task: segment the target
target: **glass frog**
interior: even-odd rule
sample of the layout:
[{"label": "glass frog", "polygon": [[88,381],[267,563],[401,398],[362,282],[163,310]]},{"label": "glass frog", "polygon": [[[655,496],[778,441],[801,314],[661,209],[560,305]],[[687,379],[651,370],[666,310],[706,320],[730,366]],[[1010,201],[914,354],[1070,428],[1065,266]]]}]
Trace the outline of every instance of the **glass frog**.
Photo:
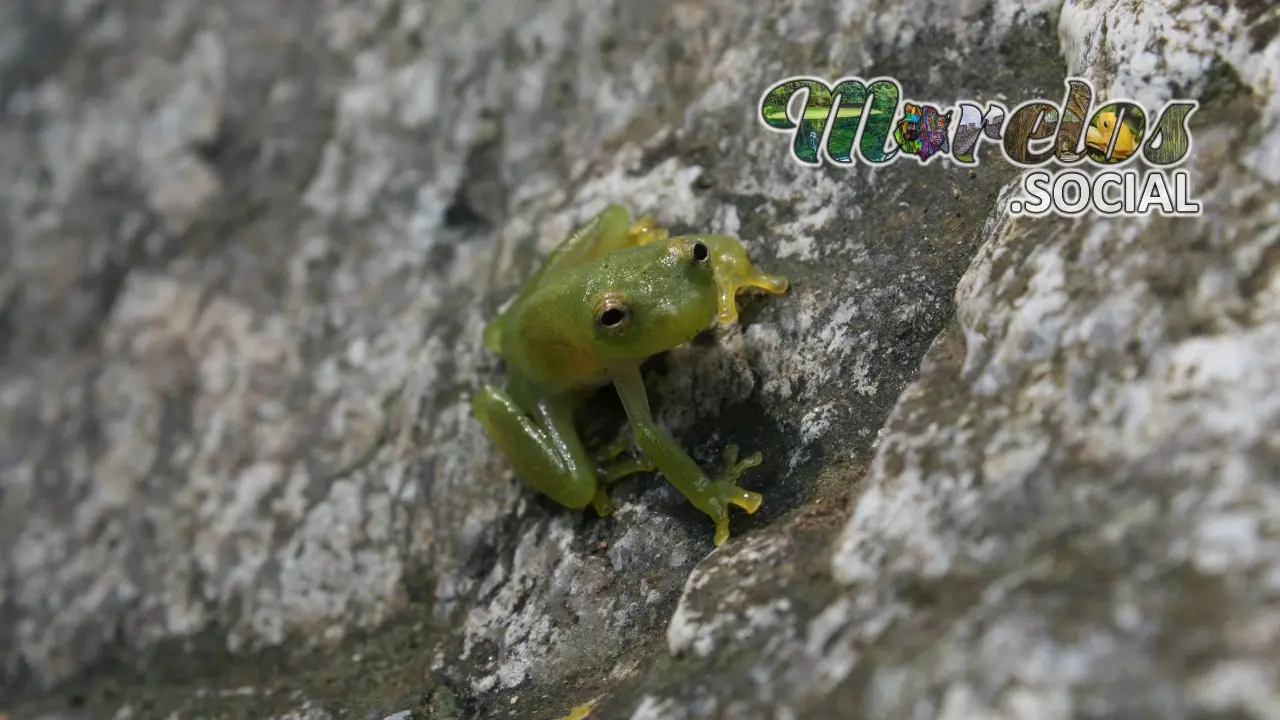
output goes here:
[{"label": "glass frog", "polygon": [[[716,547],[729,538],[729,505],[755,513],[763,496],[737,486],[742,472],[761,463],[760,452],[739,461],[736,445],[725,447],[723,469],[714,477],[705,474],[652,416],[640,370],[645,359],[685,343],[717,322],[728,325],[738,319],[737,292],[750,287],[780,296],[788,290],[787,277],[763,273],[752,264],[742,244],[731,236],[709,234],[673,236],[648,215],[633,223],[625,208],[612,204],[560,243],[550,254],[508,306],[484,328],[484,346],[504,357],[509,378],[504,390],[486,384],[471,400],[474,414],[522,480],[565,507],[582,510],[590,504],[602,518],[614,512],[607,487],[630,474],[658,470],[696,507],[714,520]],[[586,397],[610,382],[616,388],[632,430],[594,452],[587,450],[577,428],[578,414]],[[633,439],[640,452],[635,457],[622,457]]]}]

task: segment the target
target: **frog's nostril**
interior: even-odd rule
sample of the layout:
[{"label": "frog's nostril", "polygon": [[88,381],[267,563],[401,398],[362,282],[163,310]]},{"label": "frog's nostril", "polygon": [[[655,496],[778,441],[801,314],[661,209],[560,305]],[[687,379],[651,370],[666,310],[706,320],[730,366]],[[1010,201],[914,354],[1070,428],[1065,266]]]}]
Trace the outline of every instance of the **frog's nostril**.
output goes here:
[{"label": "frog's nostril", "polygon": [[704,243],[698,242],[693,245],[692,253],[694,261],[699,263],[705,261],[709,255],[708,249]]}]

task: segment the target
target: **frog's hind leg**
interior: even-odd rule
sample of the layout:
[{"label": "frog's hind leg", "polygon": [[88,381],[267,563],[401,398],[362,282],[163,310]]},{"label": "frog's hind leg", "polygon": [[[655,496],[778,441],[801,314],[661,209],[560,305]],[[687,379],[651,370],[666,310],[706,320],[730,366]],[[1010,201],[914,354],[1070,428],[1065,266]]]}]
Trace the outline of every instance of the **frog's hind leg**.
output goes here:
[{"label": "frog's hind leg", "polygon": [[613,513],[613,506],[600,482],[601,475],[593,458],[582,443],[573,424],[572,414],[568,409],[554,404],[539,404],[531,417],[506,393],[492,386],[485,386],[473,399],[472,404],[475,415],[512,465],[517,475],[534,488],[564,506],[574,509],[582,509],[591,504],[601,517]]},{"label": "frog's hind leg", "polygon": [[529,286],[536,286],[542,276],[553,276],[559,269],[571,267],[621,248],[630,244],[631,222],[628,211],[620,205],[610,205],[579,227],[554,247],[530,282]]},{"label": "frog's hind leg", "polygon": [[658,224],[657,219],[649,214],[638,219],[632,224],[627,233],[626,245],[639,246],[668,239],[670,234],[668,229]]},{"label": "frog's hind leg", "polygon": [[619,205],[609,205],[558,245],[546,262],[552,268],[571,265],[591,260],[624,249],[667,239],[670,232],[658,223],[652,215],[645,215],[632,222],[626,209]]}]

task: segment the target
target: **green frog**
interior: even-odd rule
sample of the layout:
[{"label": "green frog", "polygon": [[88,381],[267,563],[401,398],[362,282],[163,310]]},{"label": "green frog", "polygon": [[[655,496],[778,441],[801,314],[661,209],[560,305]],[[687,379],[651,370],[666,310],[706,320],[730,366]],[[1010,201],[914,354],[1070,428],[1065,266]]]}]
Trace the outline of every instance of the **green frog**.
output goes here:
[{"label": "green frog", "polygon": [[[737,294],[748,287],[781,296],[788,290],[788,278],[758,271],[737,238],[713,234],[674,236],[649,215],[632,222],[627,209],[612,204],[568,237],[553,250],[510,304],[483,331],[484,346],[504,357],[509,377],[504,390],[487,384],[471,400],[474,414],[523,480],[558,503],[574,510],[591,505],[602,518],[614,512],[607,488],[622,477],[657,469],[715,524],[714,544],[719,546],[729,538],[729,505],[754,514],[763,496],[737,486],[740,475],[763,460],[759,452],[740,460],[735,444],[725,447],[721,472],[709,477],[653,419],[640,369],[646,359],[687,342],[716,323],[729,324],[738,319]],[[610,382],[618,392],[632,431],[590,452],[579,435],[577,415],[587,397]],[[640,452],[624,458],[633,440]]]}]

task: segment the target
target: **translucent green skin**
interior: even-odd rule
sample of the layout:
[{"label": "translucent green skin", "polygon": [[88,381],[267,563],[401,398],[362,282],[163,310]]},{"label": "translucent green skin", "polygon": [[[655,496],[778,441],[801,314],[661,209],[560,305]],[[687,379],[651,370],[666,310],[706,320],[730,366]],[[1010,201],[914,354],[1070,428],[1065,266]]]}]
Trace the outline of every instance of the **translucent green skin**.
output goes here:
[{"label": "translucent green skin", "polygon": [[[473,412],[523,480],[562,505],[579,510],[590,504],[603,517],[614,510],[605,488],[616,479],[657,468],[696,506],[714,520],[716,546],[728,539],[728,505],[737,505],[752,514],[763,497],[737,487],[736,480],[745,470],[762,462],[759,452],[739,462],[735,445],[725,448],[725,465],[718,477],[708,477],[652,418],[639,367],[647,358],[687,342],[718,321],[725,325],[737,319],[736,291],[751,286],[777,295],[787,292],[787,278],[758,272],[738,240],[721,234],[672,237],[649,217],[632,224],[625,208],[610,206],[561,243],[550,255],[511,304],[484,331],[485,346],[505,357],[509,378],[505,391],[486,384],[472,399]],[[619,459],[632,440],[625,434],[595,453],[587,451],[576,428],[575,414],[587,393],[612,382],[622,401],[640,454]]]}]

